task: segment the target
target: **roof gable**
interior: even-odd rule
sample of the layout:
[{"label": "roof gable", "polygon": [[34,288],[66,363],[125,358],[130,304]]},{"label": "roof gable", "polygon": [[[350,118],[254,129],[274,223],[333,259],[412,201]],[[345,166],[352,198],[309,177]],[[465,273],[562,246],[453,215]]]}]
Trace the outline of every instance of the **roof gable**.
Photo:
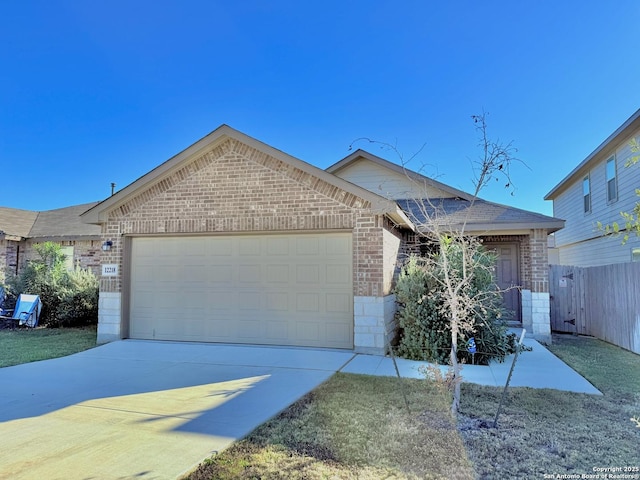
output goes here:
[{"label": "roof gable", "polygon": [[358,150],[326,169],[326,171],[371,191],[386,198],[396,199],[417,198],[463,198],[471,201],[471,195],[409,169],[403,166],[396,164],[363,150]]},{"label": "roof gable", "polygon": [[237,153],[273,169],[277,169],[291,178],[312,188],[319,186],[317,180],[332,188],[325,188],[327,195],[338,197],[347,205],[354,207],[367,207],[377,213],[391,215],[398,223],[406,224],[407,220],[397,204],[370,191],[355,185],[250,137],[226,125],[222,125],[211,133],[160,165],[82,215],[83,221],[89,223],[103,223],[107,220],[109,213],[120,209],[123,215],[132,203],[139,206],[161,192],[171,188],[182,178],[189,176],[194,169],[202,168],[217,155],[211,154],[217,149],[232,149]]},{"label": "roof gable", "polygon": [[541,228],[554,232],[564,227],[564,220],[532,212],[483,200],[465,192],[454,188],[360,149],[328,168],[327,171],[379,194],[396,200],[412,223],[418,228],[426,222],[425,213],[433,215],[432,219],[455,228],[466,221],[466,230],[471,233],[498,232],[513,232]]}]

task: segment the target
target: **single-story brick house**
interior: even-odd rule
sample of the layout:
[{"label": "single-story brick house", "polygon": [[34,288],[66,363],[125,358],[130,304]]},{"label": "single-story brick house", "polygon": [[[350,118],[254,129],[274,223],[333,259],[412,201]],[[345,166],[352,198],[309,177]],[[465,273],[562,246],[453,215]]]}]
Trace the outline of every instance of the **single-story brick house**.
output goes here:
[{"label": "single-story brick house", "polygon": [[101,227],[81,222],[80,215],[98,203],[94,202],[85,204],[40,212],[4,207],[0,207],[0,284],[4,281],[6,275],[17,274],[29,259],[33,258],[35,254],[33,246],[39,243],[50,241],[60,244],[66,256],[69,267],[78,266],[91,269],[96,275],[100,273]]},{"label": "single-story brick house", "polygon": [[[352,349],[362,352],[383,352],[385,326],[392,320],[395,307],[392,289],[399,258],[408,251],[421,249],[416,216],[405,200],[425,196],[445,200],[452,214],[469,206],[469,195],[360,150],[325,170],[319,169],[224,125],[80,216],[83,222],[101,227],[101,241],[111,248],[101,252],[102,275],[100,285],[98,342],[106,342],[123,338],[310,346]],[[474,204],[474,220],[468,228],[498,250],[503,281],[521,286],[512,302],[517,307],[516,318],[537,336],[549,335],[547,260],[547,234],[563,227],[561,220],[483,201]]]}]

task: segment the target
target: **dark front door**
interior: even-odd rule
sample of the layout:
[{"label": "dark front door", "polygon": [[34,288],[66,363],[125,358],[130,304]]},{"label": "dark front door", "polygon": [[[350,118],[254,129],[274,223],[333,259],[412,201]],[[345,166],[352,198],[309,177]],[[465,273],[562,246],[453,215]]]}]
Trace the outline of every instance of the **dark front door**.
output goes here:
[{"label": "dark front door", "polygon": [[521,316],[520,293],[517,287],[521,285],[519,273],[519,249],[517,243],[501,243],[499,244],[485,244],[486,249],[492,250],[497,254],[496,273],[496,282],[499,288],[503,291],[503,295],[505,307],[508,311],[506,320],[521,322]]}]

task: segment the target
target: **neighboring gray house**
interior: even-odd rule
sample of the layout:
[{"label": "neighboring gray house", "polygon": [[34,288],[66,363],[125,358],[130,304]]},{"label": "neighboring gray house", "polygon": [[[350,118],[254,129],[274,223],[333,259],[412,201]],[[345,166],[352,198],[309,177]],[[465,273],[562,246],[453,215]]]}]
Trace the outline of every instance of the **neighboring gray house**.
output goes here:
[{"label": "neighboring gray house", "polygon": [[628,242],[623,245],[620,236],[605,236],[597,226],[597,221],[605,225],[615,222],[624,223],[620,212],[631,212],[640,198],[636,194],[636,189],[640,188],[640,165],[625,167],[629,159],[634,155],[640,154],[632,152],[630,142],[634,139],[640,142],[640,110],[638,110],[579,164],[545,196],[545,200],[553,200],[553,215],[566,220],[565,228],[554,234],[559,264],[585,267],[635,261],[640,261],[640,239],[635,235],[631,235]]},{"label": "neighboring gray house", "polygon": [[4,281],[6,274],[17,274],[24,265],[26,261],[33,258],[35,253],[32,247],[36,244],[50,241],[60,244],[70,267],[77,265],[83,268],[90,268],[96,274],[100,274],[100,254],[101,247],[100,227],[83,223],[80,219],[81,214],[97,204],[94,202],[86,204],[39,212],[4,207],[0,207],[0,283]]}]

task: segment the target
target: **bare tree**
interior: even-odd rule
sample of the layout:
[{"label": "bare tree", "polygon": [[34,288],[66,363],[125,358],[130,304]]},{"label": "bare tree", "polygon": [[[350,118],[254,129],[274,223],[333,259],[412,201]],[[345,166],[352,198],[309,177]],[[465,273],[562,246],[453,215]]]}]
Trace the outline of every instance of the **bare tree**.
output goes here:
[{"label": "bare tree", "polygon": [[383,145],[395,152],[400,159],[407,175],[413,182],[421,182],[420,188],[425,194],[412,198],[409,205],[410,217],[417,228],[417,233],[433,246],[435,253],[425,259],[428,272],[439,272],[431,278],[440,284],[442,293],[441,304],[441,313],[447,320],[451,335],[450,357],[453,397],[451,412],[456,415],[460,404],[461,367],[458,357],[458,341],[461,334],[474,331],[478,316],[483,316],[488,292],[478,291],[472,287],[476,276],[489,268],[481,256],[486,255],[478,238],[467,233],[467,226],[474,213],[474,208],[480,192],[492,181],[503,181],[505,188],[513,190],[510,172],[512,163],[519,160],[515,157],[516,149],[511,144],[489,139],[485,113],[471,116],[479,138],[480,155],[472,164],[474,192],[465,199],[457,199],[458,205],[452,209],[440,198],[429,198],[429,180],[417,179],[408,172],[402,156],[394,145],[369,141]]},{"label": "bare tree", "polygon": [[[447,222],[441,223],[438,219],[427,216],[427,231],[432,230],[438,240],[438,256],[442,266],[445,292],[444,312],[449,319],[452,340],[451,344],[450,361],[453,369],[454,381],[453,401],[451,409],[453,414],[457,413],[460,402],[460,367],[457,349],[459,335],[463,332],[475,330],[476,314],[484,305],[483,292],[474,292],[471,286],[479,269],[485,268],[485,263],[479,261],[480,244],[477,238],[467,235],[466,229],[479,194],[492,180],[503,180],[505,188],[513,188],[510,176],[510,168],[513,161],[517,160],[514,156],[516,151],[511,142],[504,144],[498,140],[494,141],[488,138],[486,114],[472,116],[479,138],[480,155],[474,164],[474,190],[461,223]],[[451,264],[452,245],[456,245],[459,249],[462,258],[461,273]]]}]

